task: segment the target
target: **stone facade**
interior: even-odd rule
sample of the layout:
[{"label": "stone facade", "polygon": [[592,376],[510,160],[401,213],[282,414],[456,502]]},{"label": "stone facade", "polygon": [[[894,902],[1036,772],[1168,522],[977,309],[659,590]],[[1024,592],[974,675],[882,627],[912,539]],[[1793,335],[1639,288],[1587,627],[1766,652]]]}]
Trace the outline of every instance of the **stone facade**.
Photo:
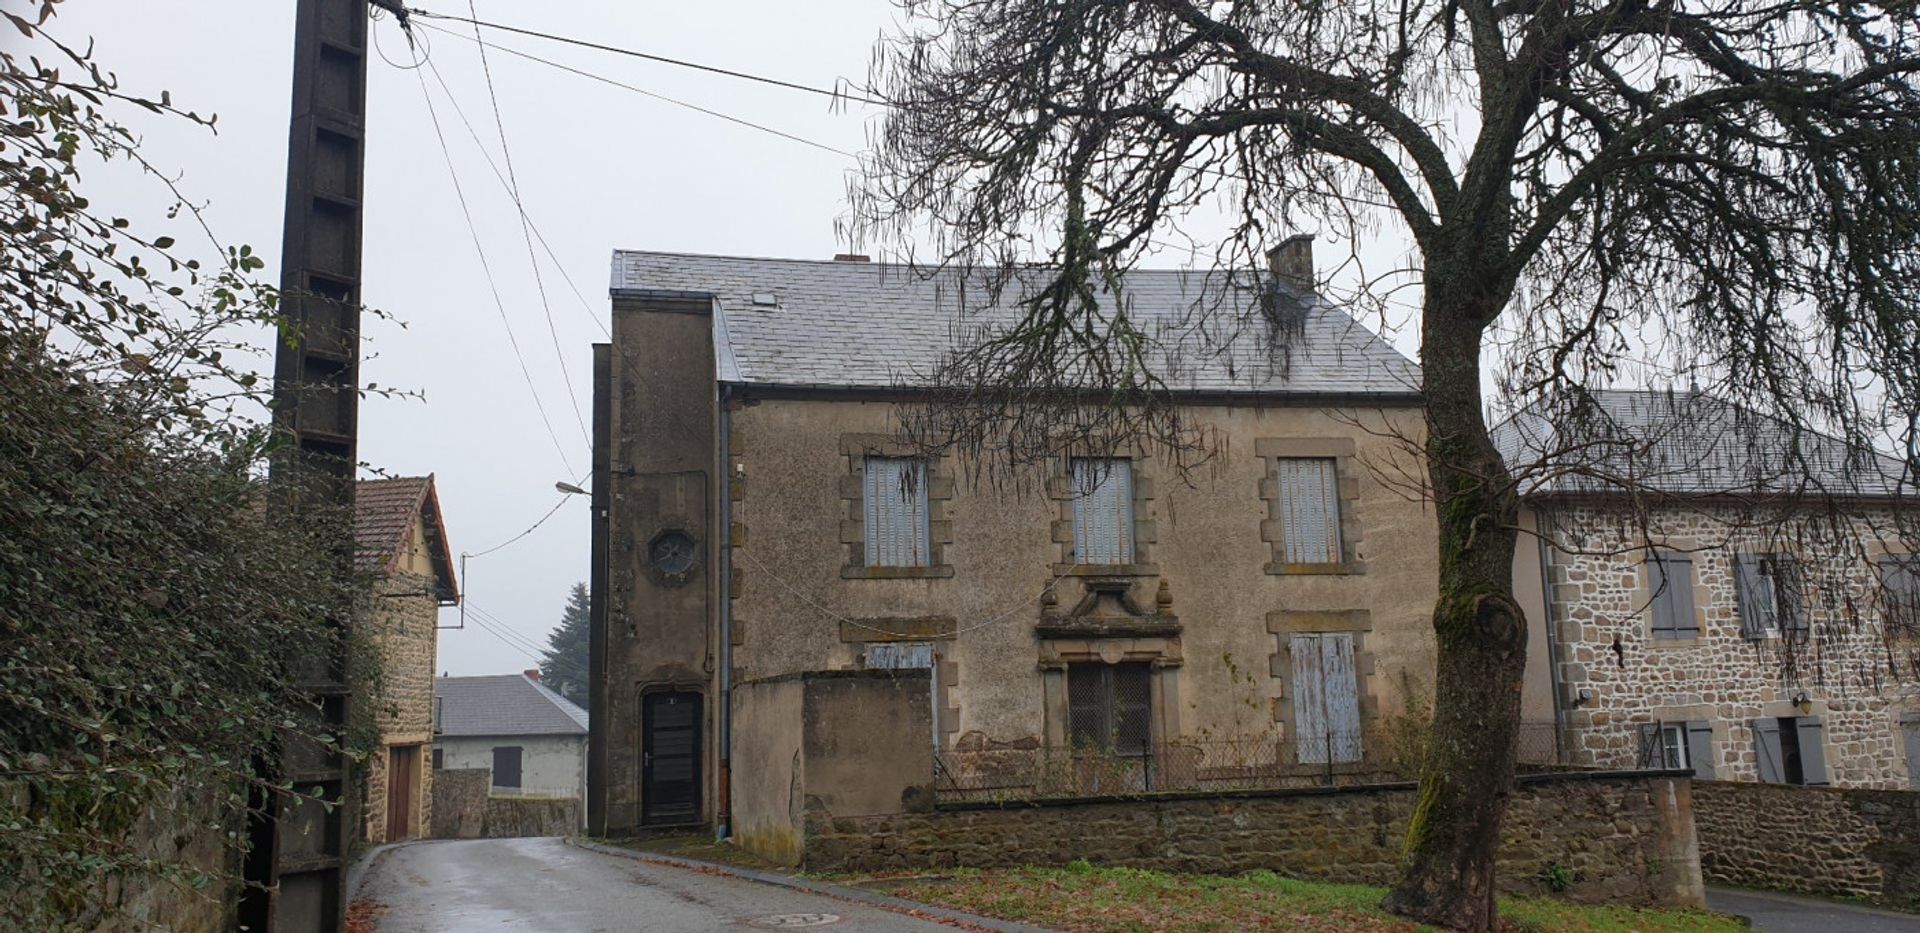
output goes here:
[{"label": "stone facade", "polygon": [[[364,842],[376,844],[425,835],[431,825],[433,770],[430,763],[430,747],[434,737],[434,681],[437,658],[438,611],[450,586],[437,577],[435,547],[444,547],[429,530],[425,511],[418,512],[381,567],[374,589],[357,614],[358,633],[368,639],[370,660],[379,666],[374,675],[374,693],[364,699],[378,734],[378,746],[369,753],[364,769],[362,817]],[[389,827],[389,791],[396,767],[410,771],[411,794],[404,827]]]},{"label": "stone facade", "polygon": [[1894,908],[1920,911],[1920,793],[1911,792],[1759,785],[1713,781],[1694,783],[1693,800],[1703,876],[1710,882],[1737,886],[1792,891],[1818,896],[1862,898]]},{"label": "stone facade", "polygon": [[[1546,551],[1548,604],[1526,607],[1536,634],[1530,641],[1528,715],[1543,718],[1560,711],[1574,761],[1602,767],[1633,767],[1645,761],[1643,729],[1653,723],[1694,721],[1711,724],[1710,761],[1696,763],[1704,776],[1748,782],[1761,779],[1752,721],[1782,717],[1814,717],[1819,721],[1828,780],[1836,786],[1890,788],[1913,787],[1902,733],[1920,706],[1920,647],[1882,626],[1875,559],[1890,548],[1881,538],[1894,524],[1888,515],[1863,508],[1837,536],[1810,515],[1788,514],[1757,523],[1751,510],[1708,504],[1660,507],[1641,520],[1626,509],[1603,499],[1536,504],[1530,517],[1554,545]],[[1775,636],[1755,639],[1743,633],[1735,582],[1734,554],[1784,550],[1797,554],[1803,579],[1808,634],[1804,642]],[[1696,638],[1657,638],[1652,630],[1653,587],[1644,563],[1648,544],[1690,555]],[[1516,591],[1539,600],[1540,580],[1516,580]],[[1541,573],[1538,560],[1516,562],[1516,576]],[[1523,537],[1522,549],[1538,548],[1538,541]]]},{"label": "stone facade", "polygon": [[490,771],[485,768],[454,768],[439,770],[433,788],[431,837],[439,839],[505,838],[573,835],[582,823],[582,801],[576,796],[560,798],[531,796],[500,797],[489,795]]},{"label": "stone facade", "polygon": [[[959,866],[1061,865],[1081,857],[1100,864],[1225,875],[1263,869],[1297,877],[1343,883],[1387,884],[1396,876],[1407,817],[1417,796],[1412,784],[1347,789],[979,807],[944,806],[933,812],[843,818],[817,812],[809,815],[804,866],[809,871],[866,871]],[[1701,906],[1703,895],[1685,778],[1640,774],[1580,773],[1523,777],[1505,821],[1498,873],[1505,891],[1542,895],[1561,886],[1549,880],[1565,870],[1563,895],[1576,901]]]}]

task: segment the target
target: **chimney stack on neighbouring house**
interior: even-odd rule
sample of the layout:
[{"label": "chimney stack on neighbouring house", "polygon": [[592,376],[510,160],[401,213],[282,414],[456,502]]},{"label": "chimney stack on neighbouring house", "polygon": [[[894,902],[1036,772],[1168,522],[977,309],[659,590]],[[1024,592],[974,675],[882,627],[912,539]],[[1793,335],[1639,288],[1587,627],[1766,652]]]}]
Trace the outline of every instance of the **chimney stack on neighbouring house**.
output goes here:
[{"label": "chimney stack on neighbouring house", "polygon": [[871,261],[870,257],[864,254],[840,253],[834,256],[834,262],[846,262],[867,263]]},{"label": "chimney stack on neighbouring house", "polygon": [[1314,292],[1316,287],[1315,272],[1312,250],[1313,234],[1297,234],[1286,239],[1267,252],[1270,273],[1277,279],[1291,288],[1303,292]]},{"label": "chimney stack on neighbouring house", "polygon": [[523,675],[533,682],[537,683],[541,680],[541,675],[539,669],[529,669],[523,671]]}]

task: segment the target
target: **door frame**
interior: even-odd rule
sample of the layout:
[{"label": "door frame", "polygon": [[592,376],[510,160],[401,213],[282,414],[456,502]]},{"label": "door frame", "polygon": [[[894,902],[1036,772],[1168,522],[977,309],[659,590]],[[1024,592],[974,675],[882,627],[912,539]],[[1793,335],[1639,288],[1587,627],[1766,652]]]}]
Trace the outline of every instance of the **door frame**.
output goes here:
[{"label": "door frame", "polygon": [[[638,806],[638,824],[643,827],[701,825],[705,820],[706,790],[704,782],[706,777],[707,697],[704,690],[689,685],[662,685],[640,693],[638,722],[640,759],[637,774]],[[692,720],[693,736],[691,788],[693,797],[691,817],[678,820],[662,820],[651,816],[648,789],[653,768],[652,757],[653,734],[651,730],[652,719],[648,714],[650,705],[667,696],[684,696],[693,698],[697,706]]]}]

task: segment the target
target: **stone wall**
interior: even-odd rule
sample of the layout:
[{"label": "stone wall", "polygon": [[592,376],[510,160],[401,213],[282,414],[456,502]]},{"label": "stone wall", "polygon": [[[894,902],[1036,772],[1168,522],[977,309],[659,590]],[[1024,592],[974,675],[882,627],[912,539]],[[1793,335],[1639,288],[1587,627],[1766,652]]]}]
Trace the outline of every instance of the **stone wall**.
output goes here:
[{"label": "stone wall", "polygon": [[[1556,505],[1547,512],[1545,526],[1559,548],[1550,553],[1551,616],[1558,657],[1554,659],[1578,762],[1605,768],[1637,766],[1641,724],[1702,720],[1712,723],[1712,757],[1706,772],[1718,779],[1759,780],[1751,719],[1815,715],[1823,725],[1825,759],[1831,784],[1854,787],[1907,788],[1910,780],[1902,746],[1901,716],[1920,712],[1920,672],[1881,627],[1875,557],[1887,548],[1874,530],[1895,527],[1889,516],[1865,511],[1855,518],[1843,547],[1829,539],[1816,514],[1787,514],[1770,521],[1720,505],[1655,509],[1644,527],[1624,509],[1601,503]],[[1799,559],[1811,633],[1806,645],[1743,636],[1734,580],[1733,555],[1740,552],[1792,551]],[[1660,547],[1691,554],[1697,638],[1654,638],[1651,631],[1651,589],[1642,560],[1649,537]],[[1531,639],[1530,653],[1545,653],[1548,639]]]},{"label": "stone wall", "polygon": [[1714,883],[1827,896],[1860,897],[1899,909],[1920,910],[1920,792],[1806,787],[1710,781],[1694,784],[1694,807],[1703,876]]},{"label": "stone wall", "polygon": [[547,836],[568,836],[577,832],[582,822],[582,802],[575,797],[489,796],[490,769],[441,769],[433,785],[434,800],[432,830],[433,838],[505,838]]},{"label": "stone wall", "polygon": [[176,880],[147,877],[103,878],[98,891],[101,913],[83,927],[101,933],[190,933],[227,928],[231,905],[236,901],[240,866],[238,853],[228,847],[225,827],[239,825],[226,810],[227,788],[199,789],[178,788],[148,806],[126,841],[132,853],[164,865],[205,875],[212,883],[198,891]]},{"label": "stone wall", "polygon": [[380,666],[376,695],[361,701],[369,704],[381,745],[368,759],[363,790],[363,838],[370,843],[396,841],[387,837],[388,754],[391,746],[421,745],[416,761],[414,825],[408,835],[424,833],[431,824],[433,770],[428,761],[433,734],[434,686],[437,644],[438,603],[432,577],[411,570],[432,571],[424,555],[416,553],[425,547],[419,522],[399,558],[401,568],[385,575],[359,618],[373,645],[373,654]]},{"label": "stone wall", "polygon": [[[1060,865],[1081,857],[1099,864],[1202,873],[1234,873],[1264,869],[1295,877],[1345,883],[1386,884],[1395,876],[1415,785],[1395,784],[1356,788],[1096,801],[1059,801],[1020,805],[944,805],[933,812],[849,817],[809,812],[804,867],[810,871],[881,871],[909,867]],[[1535,894],[1549,892],[1553,865],[1571,878],[1563,896],[1580,901],[1697,906],[1703,903],[1699,857],[1695,845],[1687,779],[1642,772],[1523,776],[1505,823],[1499,870],[1503,890]]]}]

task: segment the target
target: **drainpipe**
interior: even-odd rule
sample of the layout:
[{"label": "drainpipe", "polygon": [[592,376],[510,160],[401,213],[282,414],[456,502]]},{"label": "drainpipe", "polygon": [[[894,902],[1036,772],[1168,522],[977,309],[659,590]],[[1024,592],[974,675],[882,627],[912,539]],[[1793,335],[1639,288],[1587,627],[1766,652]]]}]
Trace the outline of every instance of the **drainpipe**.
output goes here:
[{"label": "drainpipe", "polygon": [[1548,540],[1547,532],[1550,522],[1550,513],[1542,506],[1536,509],[1536,540],[1538,548],[1543,601],[1542,605],[1547,647],[1551,697],[1554,717],[1556,748],[1559,758],[1566,759],[1567,743],[1564,702],[1554,621],[1550,558],[1552,547]]},{"label": "drainpipe", "polygon": [[731,626],[731,496],[732,476],[730,448],[732,386],[728,382],[719,385],[717,419],[719,450],[719,480],[718,604],[720,653],[719,726],[719,754],[718,811],[715,822],[716,840],[724,840],[730,836],[730,752]]}]

